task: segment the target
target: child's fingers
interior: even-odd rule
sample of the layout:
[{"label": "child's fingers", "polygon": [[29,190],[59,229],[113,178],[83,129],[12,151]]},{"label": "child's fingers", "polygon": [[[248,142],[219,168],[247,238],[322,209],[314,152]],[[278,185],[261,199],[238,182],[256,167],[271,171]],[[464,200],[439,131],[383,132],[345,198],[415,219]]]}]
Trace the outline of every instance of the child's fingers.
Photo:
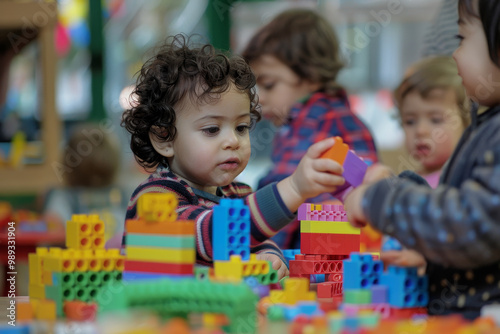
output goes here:
[{"label": "child's fingers", "polygon": [[342,166],[337,162],[333,160],[329,159],[314,159],[312,163],[313,169],[314,169],[319,172],[326,172],[340,175],[344,172],[343,166]]},{"label": "child's fingers", "polygon": [[335,141],[334,138],[328,138],[326,139],[316,143],[309,147],[306,154],[309,158],[316,159],[320,157],[322,153],[323,153],[327,150],[334,145]]}]

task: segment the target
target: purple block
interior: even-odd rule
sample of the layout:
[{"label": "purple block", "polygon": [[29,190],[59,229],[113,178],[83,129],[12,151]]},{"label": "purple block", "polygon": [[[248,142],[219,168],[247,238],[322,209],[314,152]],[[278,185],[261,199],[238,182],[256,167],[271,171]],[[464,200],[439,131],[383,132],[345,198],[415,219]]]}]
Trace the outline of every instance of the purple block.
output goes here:
[{"label": "purple block", "polygon": [[349,150],[343,165],[344,169],[343,177],[345,178],[346,182],[350,184],[351,186],[355,187],[359,186],[362,182],[364,178],[368,165],[351,150]]},{"label": "purple block", "polygon": [[388,287],[384,285],[374,285],[370,287],[370,289],[372,293],[372,304],[384,304],[388,302],[387,293],[388,295]]}]

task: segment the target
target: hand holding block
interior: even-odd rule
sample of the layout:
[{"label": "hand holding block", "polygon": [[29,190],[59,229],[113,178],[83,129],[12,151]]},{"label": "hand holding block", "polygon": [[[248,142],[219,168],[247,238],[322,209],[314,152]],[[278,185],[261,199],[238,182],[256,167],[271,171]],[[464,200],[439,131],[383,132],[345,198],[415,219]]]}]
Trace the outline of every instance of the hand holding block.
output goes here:
[{"label": "hand holding block", "polygon": [[337,162],[341,165],[343,165],[349,150],[348,144],[344,144],[342,138],[337,136],[338,137],[334,137],[335,141],[334,145],[329,149],[322,154],[320,158],[328,158],[333,160]]}]

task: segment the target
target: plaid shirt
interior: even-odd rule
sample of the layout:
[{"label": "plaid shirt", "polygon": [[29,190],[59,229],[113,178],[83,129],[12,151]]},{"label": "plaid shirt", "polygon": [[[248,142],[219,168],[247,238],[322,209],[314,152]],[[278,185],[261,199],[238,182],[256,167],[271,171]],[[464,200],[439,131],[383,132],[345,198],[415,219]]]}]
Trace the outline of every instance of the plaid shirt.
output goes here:
[{"label": "plaid shirt", "polygon": [[[281,128],[274,139],[273,146],[272,159],[274,166],[270,172],[259,181],[258,189],[270,183],[282,180],[292,174],[309,147],[317,142],[330,137],[339,136],[358,155],[371,163],[378,162],[374,141],[371,134],[366,126],[351,110],[345,90],[339,89],[334,97],[323,92],[317,92],[312,94],[304,101],[299,102],[292,107],[289,117],[289,122]],[[296,221],[290,224],[273,238],[282,248],[299,248],[299,225]],[[310,203],[318,203],[336,200],[332,194],[323,194],[312,199],[306,200]]]}]

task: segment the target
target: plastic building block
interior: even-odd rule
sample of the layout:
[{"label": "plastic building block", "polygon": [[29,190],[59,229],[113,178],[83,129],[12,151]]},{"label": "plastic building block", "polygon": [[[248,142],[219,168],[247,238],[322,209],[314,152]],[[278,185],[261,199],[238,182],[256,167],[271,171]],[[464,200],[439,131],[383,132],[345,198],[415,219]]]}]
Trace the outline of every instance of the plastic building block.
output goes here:
[{"label": "plastic building block", "polygon": [[96,317],[97,309],[97,305],[94,303],[87,303],[80,301],[65,301],[63,307],[64,313],[67,319],[75,321],[94,321]]},{"label": "plastic building block", "polygon": [[210,270],[211,268],[203,266],[195,266],[194,269],[194,275],[196,279],[201,280],[208,280],[210,277]]},{"label": "plastic building block", "polygon": [[310,277],[310,283],[322,283],[326,281],[326,279],[325,274],[312,274]]},{"label": "plastic building block", "polygon": [[383,304],[388,303],[388,299],[387,297],[388,291],[388,287],[383,285],[374,285],[369,288],[372,292],[372,304]]},{"label": "plastic building block", "polygon": [[30,284],[42,284],[42,273],[43,275],[42,266],[42,257],[48,254],[48,248],[38,247],[36,253],[32,253],[28,255],[29,263],[29,280]]},{"label": "plastic building block", "polygon": [[13,326],[5,324],[0,324],[0,333],[5,334],[29,334],[31,333],[30,326],[28,325],[22,325],[16,324],[16,326]]},{"label": "plastic building block", "polygon": [[231,333],[254,333],[256,326],[256,310],[257,298],[246,284],[226,284],[204,280],[190,280],[174,281],[165,279],[144,282],[130,282],[126,285],[114,286],[108,286],[109,291],[117,291],[114,293],[101,295],[108,302],[100,304],[99,313],[132,309],[138,307],[145,308],[158,313],[164,317],[179,316],[187,316],[190,312],[201,313],[206,312],[224,314],[228,317],[229,323],[225,330]]},{"label": "plastic building block", "polygon": [[125,260],[125,271],[142,272],[148,273],[165,274],[193,275],[194,269],[194,264],[165,263],[159,262],[147,262],[141,261]]},{"label": "plastic building block", "polygon": [[347,155],[349,148],[347,144],[344,144],[342,138],[337,136],[338,137],[334,137],[335,141],[334,145],[329,149],[322,154],[320,158],[326,158],[331,159],[337,162],[341,165],[343,165]]},{"label": "plastic building block", "polygon": [[391,308],[390,311],[390,316],[391,318],[402,319],[407,319],[417,315],[427,315],[427,308],[423,307],[413,307],[411,308]]},{"label": "plastic building block", "polygon": [[194,235],[177,235],[173,236],[169,235],[163,235],[141,234],[129,233],[125,236],[126,240],[125,244],[128,246],[139,246],[164,248],[187,249],[194,249],[195,245],[195,239]]},{"label": "plastic building block", "polygon": [[386,273],[382,274],[380,284],[385,285],[389,288],[388,295],[389,304],[393,307],[404,308],[423,307],[427,305],[429,299],[428,294],[428,279],[426,276],[420,277],[417,274],[417,268],[389,266]]},{"label": "plastic building block", "polygon": [[270,271],[271,267],[269,261],[257,260],[256,255],[251,253],[249,261],[242,262],[240,255],[232,255],[229,261],[214,261],[214,267],[215,277],[219,279],[226,279],[240,281],[244,277],[248,276],[267,275]]},{"label": "plastic building block", "polygon": [[398,240],[394,238],[390,237],[386,237],[383,239],[385,239],[382,244],[381,251],[388,251],[395,250],[399,251],[402,250],[402,246]]},{"label": "plastic building block", "polygon": [[67,222],[66,229],[66,245],[68,248],[79,249],[97,249],[104,248],[105,241],[104,234],[104,224],[98,215],[88,215],[80,214],[78,215],[73,215],[71,220]]},{"label": "plastic building block", "polygon": [[290,260],[294,260],[295,259],[295,255],[300,254],[300,249],[286,249],[282,250],[284,256],[286,261],[287,261],[287,265]]},{"label": "plastic building block", "polygon": [[320,221],[333,221],[340,222],[340,221],[347,222],[347,214],[344,209],[343,205],[322,205],[316,204],[304,203],[299,207],[298,212],[298,219],[302,221],[303,220]]},{"label": "plastic building block", "polygon": [[275,305],[271,305],[267,310],[267,318],[271,321],[280,321],[285,319],[285,308],[283,305],[277,304]]},{"label": "plastic building block", "polygon": [[45,288],[43,284],[34,283],[29,285],[29,297],[35,299],[44,299],[45,297]]},{"label": "plastic building block", "polygon": [[343,263],[342,261],[331,261],[323,260],[325,261],[303,260],[291,260],[289,265],[290,271],[290,277],[296,277],[300,275],[325,274],[338,273],[342,273]]},{"label": "plastic building block", "polygon": [[35,318],[41,320],[50,320],[55,321],[56,317],[56,303],[52,300],[38,300],[35,304]]},{"label": "plastic building block", "polygon": [[360,242],[360,235],[356,234],[340,234],[318,233],[301,233],[301,253],[304,254],[337,255],[348,255],[353,252],[359,252]]},{"label": "plastic building block", "polygon": [[127,259],[141,261],[161,262],[166,263],[194,263],[195,261],[196,253],[195,249],[164,249],[148,247],[137,247],[127,246],[126,249]]},{"label": "plastic building block", "polygon": [[34,319],[34,312],[32,303],[28,302],[16,302],[16,321],[22,322],[23,321],[30,321]]},{"label": "plastic building block", "polygon": [[314,301],[316,298],[316,293],[309,291],[309,280],[306,278],[288,278],[284,283],[284,290],[271,290],[270,295],[270,299],[272,303],[278,303],[291,305],[295,305],[299,301]]},{"label": "plastic building block", "polygon": [[362,184],[368,165],[351,150],[349,150],[347,154],[343,165],[344,169],[343,175],[342,175],[345,179],[346,183],[350,184],[351,186],[356,187]]},{"label": "plastic building block", "polygon": [[315,221],[303,220],[300,224],[300,231],[303,233],[320,233],[343,234],[358,234],[359,236],[361,230],[352,226],[349,222],[341,222],[319,221]]},{"label": "plastic building block", "polygon": [[178,204],[178,201],[175,195],[171,193],[145,193],[139,197],[137,205],[137,212],[139,219],[149,222],[172,222],[176,221],[177,217],[176,209]]},{"label": "plastic building block", "polygon": [[219,205],[214,207],[213,212],[213,261],[228,261],[231,255],[240,255],[243,261],[249,259],[250,251],[250,213],[248,207],[244,203],[242,199],[222,199]]},{"label": "plastic building block", "polygon": [[363,289],[346,289],[344,285],[343,295],[343,299],[344,303],[351,304],[371,304],[372,300],[372,297],[371,290]]},{"label": "plastic building block", "polygon": [[191,236],[195,234],[195,226],[194,221],[185,221],[163,222],[149,222],[145,220],[141,219],[130,219],[125,221],[127,234],[134,233],[153,235],[176,235]]},{"label": "plastic building block", "polygon": [[379,260],[373,260],[372,254],[351,253],[350,260],[344,260],[343,266],[344,270],[344,289],[363,289],[368,288],[379,283],[381,275],[383,271],[383,263]]}]

